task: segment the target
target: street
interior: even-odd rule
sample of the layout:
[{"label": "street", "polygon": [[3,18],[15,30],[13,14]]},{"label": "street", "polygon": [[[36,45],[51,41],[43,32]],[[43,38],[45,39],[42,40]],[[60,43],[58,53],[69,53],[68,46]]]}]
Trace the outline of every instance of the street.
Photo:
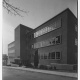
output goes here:
[{"label": "street", "polygon": [[53,75],[40,73],[36,72],[27,71],[14,69],[3,67],[2,72],[2,76],[3,80],[77,80],[77,78],[66,77],[57,75]]}]

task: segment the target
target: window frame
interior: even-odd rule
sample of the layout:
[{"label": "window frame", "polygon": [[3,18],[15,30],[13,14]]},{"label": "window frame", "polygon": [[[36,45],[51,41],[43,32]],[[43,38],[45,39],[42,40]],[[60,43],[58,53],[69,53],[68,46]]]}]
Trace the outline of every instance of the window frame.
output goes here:
[{"label": "window frame", "polygon": [[57,52],[60,52],[60,58],[58,59],[56,56],[56,60],[62,60],[61,59],[61,52],[59,51],[56,52],[57,55]]},{"label": "window frame", "polygon": [[[55,53],[56,52],[51,52],[51,59],[56,59],[56,53]],[[53,58],[52,55],[53,53],[55,54]]]},{"label": "window frame", "polygon": [[[62,42],[62,35],[59,35],[55,37],[55,45],[56,44],[61,44]],[[56,37],[57,37],[60,36],[60,43],[57,43],[56,40],[57,42]]]}]

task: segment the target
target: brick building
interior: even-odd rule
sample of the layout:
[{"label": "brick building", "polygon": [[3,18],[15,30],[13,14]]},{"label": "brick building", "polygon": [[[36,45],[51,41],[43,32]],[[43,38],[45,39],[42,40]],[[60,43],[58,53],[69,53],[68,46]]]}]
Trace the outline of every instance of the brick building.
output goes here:
[{"label": "brick building", "polygon": [[37,51],[39,63],[41,65],[51,65],[52,63],[65,64],[77,64],[77,38],[78,40],[77,36],[78,32],[77,34],[77,19],[71,11],[67,8],[67,9],[57,15],[51,19],[34,29],[32,29],[30,28],[20,24],[15,30],[15,51],[16,57],[20,57],[21,61],[22,61],[22,63],[26,64],[28,62],[34,63],[34,58],[36,51]]}]

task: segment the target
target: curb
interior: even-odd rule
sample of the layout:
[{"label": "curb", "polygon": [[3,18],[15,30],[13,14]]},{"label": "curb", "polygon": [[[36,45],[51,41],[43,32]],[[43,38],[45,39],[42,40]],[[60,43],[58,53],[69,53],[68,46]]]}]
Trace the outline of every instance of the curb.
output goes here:
[{"label": "curb", "polygon": [[29,68],[17,67],[11,67],[3,66],[3,67],[16,69],[21,70],[29,71],[42,73],[55,75],[62,76],[70,77],[77,78],[78,78],[78,74],[76,73],[64,72],[53,71],[43,70],[33,69]]}]

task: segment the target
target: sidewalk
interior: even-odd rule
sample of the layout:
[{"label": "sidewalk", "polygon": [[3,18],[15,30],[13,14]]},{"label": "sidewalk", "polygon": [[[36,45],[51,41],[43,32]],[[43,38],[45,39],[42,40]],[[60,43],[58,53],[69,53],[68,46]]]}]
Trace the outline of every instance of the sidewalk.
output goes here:
[{"label": "sidewalk", "polygon": [[6,68],[10,68],[22,70],[29,71],[42,73],[51,74],[62,76],[71,77],[77,78],[78,75],[79,74],[75,73],[70,72],[72,73],[68,72],[64,72],[54,71],[42,70],[29,68],[17,67],[13,67],[5,66]]}]

